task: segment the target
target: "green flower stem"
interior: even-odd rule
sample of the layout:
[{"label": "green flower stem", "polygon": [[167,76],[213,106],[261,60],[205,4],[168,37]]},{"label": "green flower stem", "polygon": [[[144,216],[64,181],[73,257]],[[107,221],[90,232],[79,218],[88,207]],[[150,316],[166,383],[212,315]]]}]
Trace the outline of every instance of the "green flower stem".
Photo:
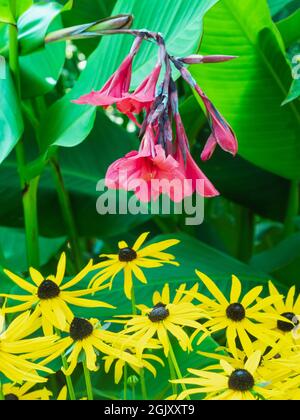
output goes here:
[{"label": "green flower stem", "polygon": [[84,374],[86,386],[88,400],[91,401],[93,401],[94,400],[92,384],[91,380],[90,371],[88,370],[86,360],[84,360],[83,365]]},{"label": "green flower stem", "polygon": [[124,371],[124,383],[123,396],[123,400],[126,401],[127,399],[127,387],[128,383],[127,385],[128,377],[128,367],[126,363],[125,362]]},{"label": "green flower stem", "polygon": [[[169,341],[169,348],[170,358],[173,365],[178,379],[183,379],[183,377],[179,366],[172,346],[170,340]],[[186,392],[187,388],[185,384],[181,383],[182,390]],[[188,400],[190,400],[190,397],[187,397]]]},{"label": "green flower stem", "polygon": [[291,181],[287,212],[284,225],[284,233],[286,238],[295,232],[295,219],[298,215],[299,209],[299,185],[298,181]]},{"label": "green flower stem", "polygon": [[77,230],[74,219],[70,199],[68,192],[65,187],[64,182],[58,161],[53,157],[50,162],[53,176],[63,216],[67,229],[76,268],[77,272],[81,270],[83,266],[83,262],[82,257]]},{"label": "green flower stem", "polygon": [[[71,401],[76,401],[76,397],[74,388],[71,376],[64,375],[65,377],[67,387],[69,395]],[[65,354],[62,354],[61,356],[62,364],[65,372],[66,371],[67,371],[69,367]],[[55,328],[55,332],[57,336],[61,338],[61,334],[59,330]]]},{"label": "green flower stem", "polygon": [[147,401],[148,399],[147,389],[146,385],[145,376],[145,369],[143,368],[141,368],[140,373],[140,379],[141,387],[142,397],[144,401]]},{"label": "green flower stem", "polygon": [[136,299],[135,294],[134,286],[132,286],[131,296],[132,312],[133,315],[137,315],[136,303]]},{"label": "green flower stem", "polygon": [[[22,139],[21,138],[16,146],[16,154],[22,194],[25,228],[26,235],[27,253],[28,265],[31,266],[39,267],[39,241],[38,228],[37,205],[37,190],[39,178],[38,177],[27,183],[25,175],[26,167],[26,163],[24,147]],[[18,31],[16,26],[10,24],[9,29],[9,64],[14,80],[18,96],[20,97],[20,76],[18,50]],[[16,0],[10,0],[10,9],[14,17],[16,13]]]},{"label": "green flower stem", "polygon": [[0,379],[0,401],[3,400],[1,401],[5,400],[5,398],[3,392],[2,383]]},{"label": "green flower stem", "polygon": [[135,383],[134,385],[134,382],[131,386],[132,390],[132,400],[136,400]]},{"label": "green flower stem", "polygon": [[[172,360],[171,361],[170,352],[167,359],[168,360],[170,375],[171,380],[175,380],[176,379],[176,375]],[[172,391],[174,395],[177,394],[177,384],[175,383],[171,383],[172,387]]]}]

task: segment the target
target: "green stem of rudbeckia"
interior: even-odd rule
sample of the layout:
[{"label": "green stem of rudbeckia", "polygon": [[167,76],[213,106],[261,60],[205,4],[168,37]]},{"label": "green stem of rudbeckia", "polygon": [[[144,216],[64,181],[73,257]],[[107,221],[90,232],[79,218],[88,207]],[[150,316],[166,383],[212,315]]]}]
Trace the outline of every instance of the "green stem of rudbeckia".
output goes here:
[{"label": "green stem of rudbeckia", "polygon": [[[37,202],[37,192],[39,180],[39,176],[29,181],[26,178],[26,162],[24,146],[22,137],[18,142],[15,148],[21,187],[22,195],[24,217],[26,236],[28,266],[39,267],[39,242],[38,225]],[[13,76],[17,94],[20,99],[21,96],[20,71],[19,67],[18,44],[18,31],[17,26],[11,24],[9,27],[9,64],[10,70]],[[11,12],[14,17],[16,16],[16,0],[10,0],[9,4]]]},{"label": "green stem of rudbeckia", "polygon": [[68,233],[69,238],[74,259],[76,266],[76,270],[79,271],[82,269],[83,265],[82,255],[79,243],[78,233],[74,219],[73,214],[72,208],[69,195],[67,190],[66,190],[63,178],[59,164],[56,158],[52,158],[50,162],[53,176],[56,188],[61,209]]},{"label": "green stem of rudbeckia", "polygon": [[3,392],[2,383],[0,379],[0,401],[3,400],[1,401],[5,400],[5,398]]},{"label": "green stem of rudbeckia", "polygon": [[[76,399],[76,397],[74,388],[71,376],[64,375],[65,377],[67,387],[69,395],[71,401],[75,401]],[[66,371],[67,371],[69,367],[65,354],[62,354],[61,356],[62,364],[65,372]],[[61,338],[61,334],[60,332],[56,327],[55,329],[56,335]]]},{"label": "green stem of rudbeckia", "polygon": [[137,315],[136,303],[136,299],[135,294],[134,286],[132,286],[131,296],[132,312],[133,315]]},{"label": "green stem of rudbeckia", "polygon": [[290,185],[290,189],[288,202],[288,206],[284,224],[284,232],[286,238],[295,232],[295,218],[297,217],[299,210],[299,185],[298,181],[291,181]]},{"label": "green stem of rudbeckia", "polygon": [[141,387],[142,397],[144,401],[147,401],[148,399],[146,383],[145,378],[145,369],[143,368],[141,368],[140,373],[140,379]]},{"label": "green stem of rudbeckia", "polygon": [[128,383],[127,385],[128,379],[128,369],[127,364],[125,364],[124,369],[124,384],[123,395],[123,399],[124,401],[127,400],[127,387]]},{"label": "green stem of rudbeckia", "polygon": [[87,397],[89,401],[93,401],[94,400],[93,391],[92,385],[90,372],[87,366],[87,364],[86,360],[84,360],[83,365],[84,374],[86,386],[87,393]]},{"label": "green stem of rudbeckia", "polygon": [[[172,362],[178,379],[183,379],[183,377],[179,366],[170,340],[169,341],[169,352],[170,358]],[[185,384],[181,383],[182,390],[186,392],[187,388]],[[190,398],[188,395],[187,399],[190,400]]]},{"label": "green stem of rudbeckia", "polygon": [[[176,375],[173,363],[170,356],[170,352],[167,359],[168,361],[170,374],[171,380],[176,380]],[[172,386],[172,390],[173,394],[177,394],[177,384],[172,382],[171,384]]]}]

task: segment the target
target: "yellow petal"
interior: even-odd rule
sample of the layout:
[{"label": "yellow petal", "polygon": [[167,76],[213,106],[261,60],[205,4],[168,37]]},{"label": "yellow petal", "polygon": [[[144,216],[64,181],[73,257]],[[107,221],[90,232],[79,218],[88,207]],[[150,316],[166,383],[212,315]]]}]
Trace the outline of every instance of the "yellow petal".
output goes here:
[{"label": "yellow petal", "polygon": [[55,277],[55,281],[58,286],[60,286],[63,280],[65,275],[66,265],[66,256],[65,252],[63,252],[58,263],[56,276]]},{"label": "yellow petal", "polygon": [[136,241],[133,247],[134,252],[135,251],[138,251],[142,245],[143,245],[150,233],[151,232],[146,232],[142,234],[141,234],[139,238]]},{"label": "yellow petal", "polygon": [[241,295],[242,288],[240,280],[235,276],[233,274],[232,279],[232,285],[230,298],[230,302],[233,303],[238,303]]}]

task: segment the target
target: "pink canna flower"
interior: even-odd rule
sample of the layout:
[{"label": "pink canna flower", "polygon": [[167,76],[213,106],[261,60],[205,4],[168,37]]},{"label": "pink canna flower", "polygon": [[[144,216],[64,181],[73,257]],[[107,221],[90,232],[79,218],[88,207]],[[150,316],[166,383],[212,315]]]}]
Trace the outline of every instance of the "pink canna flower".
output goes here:
[{"label": "pink canna flower", "polygon": [[207,111],[209,118],[210,123],[212,130],[212,134],[208,140],[201,157],[204,160],[208,160],[212,155],[214,151],[217,144],[225,151],[231,153],[234,157],[237,153],[238,149],[238,143],[235,134],[232,129],[202,90],[198,85],[195,89],[202,99]]},{"label": "pink canna flower", "polygon": [[210,123],[212,131],[212,137],[211,135],[207,143],[201,156],[203,160],[208,160],[212,155],[217,145],[218,145],[225,151],[231,153],[234,157],[237,153],[238,149],[238,143],[235,134],[230,126],[216,108],[199,86],[197,84],[188,70],[179,63],[175,61],[174,63],[180,71],[182,76],[197,92],[201,98],[206,108]]},{"label": "pink canna flower", "polygon": [[109,106],[114,104],[123,99],[124,95],[128,94],[130,86],[132,73],[132,66],[133,60],[138,51],[142,41],[142,38],[138,37],[135,41],[129,54],[121,64],[117,70],[110,78],[106,83],[101,90],[97,91],[93,91],[87,94],[82,96],[78,99],[73,101],[74,103],[79,104],[86,104],[96,106],[101,106],[105,108]]},{"label": "pink canna flower", "polygon": [[125,94],[122,100],[118,101],[117,106],[118,110],[123,113],[127,115],[138,114],[144,109],[148,112],[155,99],[156,88],[161,70],[162,64],[158,63],[150,74],[133,93],[129,93]]},{"label": "pink canna flower", "polygon": [[219,195],[219,193],[213,185],[197,165],[192,156],[189,149],[188,139],[180,116],[177,112],[174,117],[175,117],[176,128],[177,132],[177,150],[175,154],[175,158],[178,162],[180,166],[181,171],[185,174],[185,178],[191,181],[192,194],[194,191],[205,197],[214,197]]},{"label": "pink canna flower", "polygon": [[138,199],[142,202],[146,203],[152,200],[156,201],[161,194],[167,194],[173,202],[181,202],[185,196],[193,194],[191,189],[185,187],[185,174],[181,170],[179,162],[170,155],[166,156],[166,152],[161,145],[155,144],[155,137],[151,128],[147,128],[145,136],[141,144],[140,150],[131,152],[124,157],[113,163],[109,168],[106,175],[106,187],[114,189],[122,189],[128,191],[134,191]]}]

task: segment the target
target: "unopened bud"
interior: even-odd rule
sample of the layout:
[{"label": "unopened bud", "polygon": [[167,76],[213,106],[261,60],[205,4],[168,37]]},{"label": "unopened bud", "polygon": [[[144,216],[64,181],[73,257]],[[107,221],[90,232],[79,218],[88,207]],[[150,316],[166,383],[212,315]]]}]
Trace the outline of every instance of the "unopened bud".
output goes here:
[{"label": "unopened bud", "polygon": [[133,375],[129,376],[127,380],[127,384],[130,386],[134,386],[138,384],[139,383],[139,379],[136,375]]},{"label": "unopened bud", "polygon": [[238,58],[237,56],[217,55],[204,56],[200,55],[192,55],[190,56],[181,58],[177,58],[179,61],[185,64],[198,64],[213,63],[217,63],[229,61]]}]

